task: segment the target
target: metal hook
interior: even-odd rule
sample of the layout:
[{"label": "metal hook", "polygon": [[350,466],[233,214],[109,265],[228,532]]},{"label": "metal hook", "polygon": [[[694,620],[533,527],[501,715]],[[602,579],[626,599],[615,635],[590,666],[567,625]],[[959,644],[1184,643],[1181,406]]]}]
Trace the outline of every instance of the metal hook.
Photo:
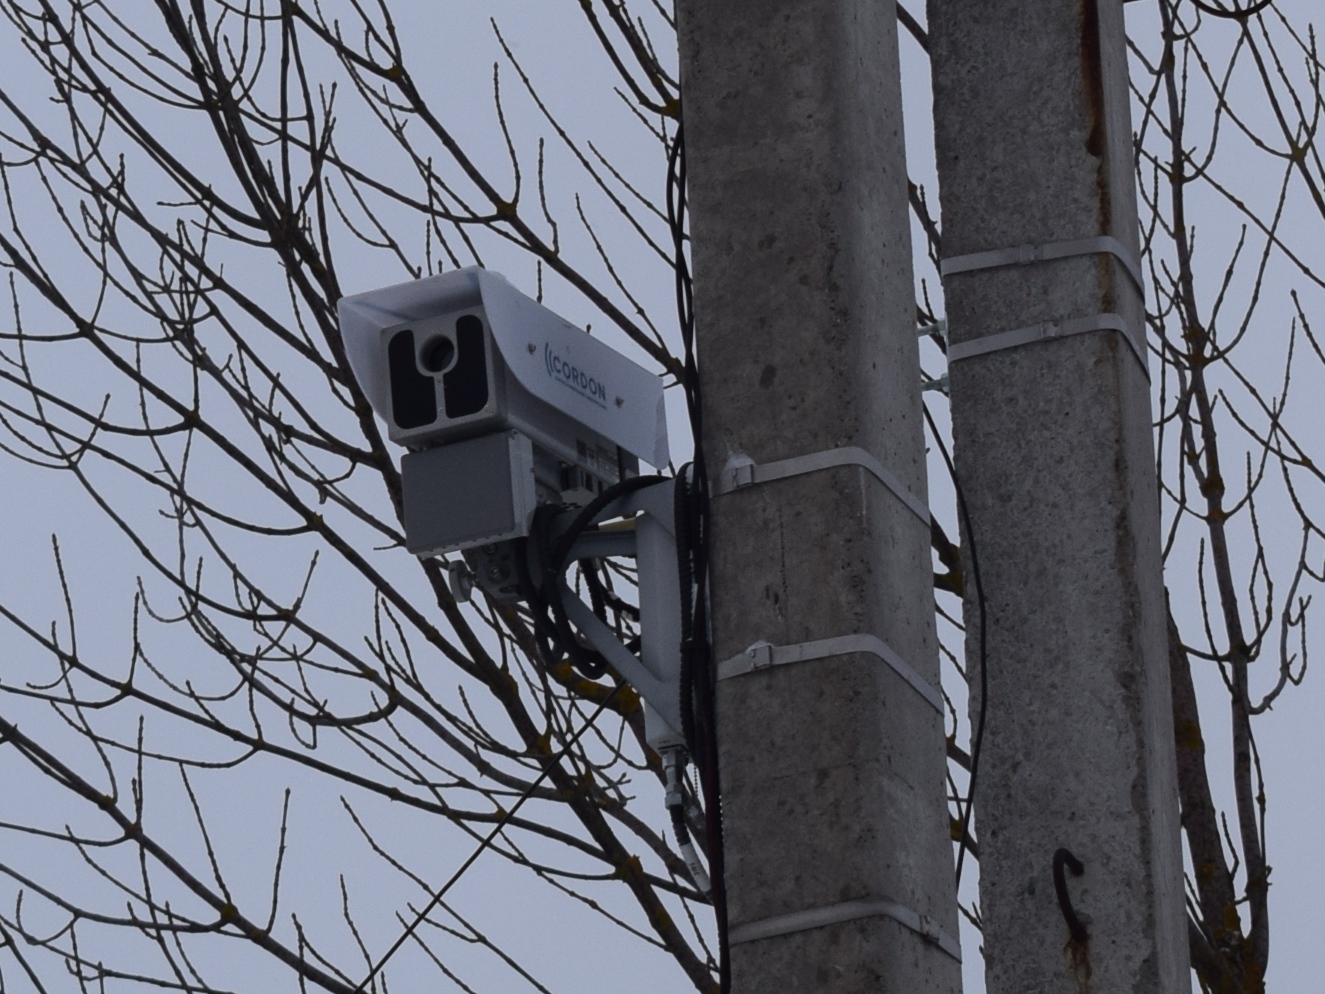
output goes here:
[{"label": "metal hook", "polygon": [[1059,848],[1055,853],[1053,859],[1053,880],[1059,907],[1068,926],[1072,942],[1083,946],[1089,939],[1088,931],[1074,910],[1067,889],[1064,873],[1065,865],[1075,877],[1084,874],[1084,864],[1066,848]]}]

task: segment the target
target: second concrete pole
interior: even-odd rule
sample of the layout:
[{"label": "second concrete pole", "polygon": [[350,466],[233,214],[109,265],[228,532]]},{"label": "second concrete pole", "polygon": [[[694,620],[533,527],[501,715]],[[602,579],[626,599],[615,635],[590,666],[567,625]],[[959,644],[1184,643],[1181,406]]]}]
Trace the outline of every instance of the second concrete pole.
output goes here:
[{"label": "second concrete pole", "polygon": [[[976,803],[986,975],[989,994],[1175,994],[1190,991],[1155,473],[1138,239],[1122,0],[929,0],[937,155],[941,192],[954,451],[973,526],[987,607],[987,724]],[[970,625],[967,659],[978,675],[979,631]],[[978,619],[974,584],[968,583],[967,618]],[[1084,872],[1076,877],[1062,849],[1081,861]]]}]

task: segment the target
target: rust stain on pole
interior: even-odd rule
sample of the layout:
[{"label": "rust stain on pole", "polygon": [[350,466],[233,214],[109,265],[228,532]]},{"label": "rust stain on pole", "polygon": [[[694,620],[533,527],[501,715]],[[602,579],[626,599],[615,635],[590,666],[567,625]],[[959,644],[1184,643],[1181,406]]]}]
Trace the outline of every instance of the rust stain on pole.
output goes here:
[{"label": "rust stain on pole", "polygon": [[1085,146],[1090,155],[1097,159],[1096,185],[1099,203],[1100,232],[1104,234],[1113,234],[1110,186],[1106,157],[1107,131],[1098,0],[1080,0],[1079,14],[1080,26],[1080,59],[1088,121],[1088,129]]}]

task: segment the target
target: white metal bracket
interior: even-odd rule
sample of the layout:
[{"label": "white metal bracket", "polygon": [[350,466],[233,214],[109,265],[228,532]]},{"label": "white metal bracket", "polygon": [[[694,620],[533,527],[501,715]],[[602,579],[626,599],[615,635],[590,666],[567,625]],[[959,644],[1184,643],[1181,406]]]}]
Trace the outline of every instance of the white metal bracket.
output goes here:
[{"label": "white metal bracket", "polygon": [[[639,564],[640,651],[638,657],[624,646],[613,631],[571,590],[563,577],[558,580],[562,602],[569,620],[645,700],[646,741],[658,752],[684,744],[680,707],[680,592],[674,524],[675,481],[669,480],[634,492],[610,503],[597,514],[597,521],[634,515],[634,529],[585,532],[576,539],[567,557],[568,563],[585,558],[620,556],[635,557]],[[560,534],[579,512],[573,509],[563,513],[553,524],[554,535]]]},{"label": "white metal bracket", "polygon": [[870,654],[880,659],[917,692],[942,716],[944,710],[942,698],[935,688],[882,640],[872,634],[853,634],[815,641],[781,646],[775,646],[764,642],[756,643],[740,654],[719,664],[717,668],[717,679],[722,680],[777,666],[855,653]]},{"label": "white metal bracket", "polygon": [[899,479],[883,466],[877,458],[862,448],[847,446],[762,464],[729,462],[715,482],[713,492],[715,496],[756,485],[842,466],[859,466],[875,477],[927,526],[931,522],[928,508]]},{"label": "white metal bracket", "polygon": [[731,927],[727,941],[733,945],[871,917],[886,917],[904,926],[960,963],[961,953],[958,939],[927,916],[922,915],[910,908],[886,898],[863,898],[771,917]]},{"label": "white metal bracket", "polygon": [[962,255],[941,260],[940,275],[946,277],[953,274],[977,271],[1099,254],[1107,254],[1117,259],[1143,298],[1146,294],[1140,268],[1134,258],[1116,237],[1105,235],[1089,238],[1038,244],[1029,244]]}]

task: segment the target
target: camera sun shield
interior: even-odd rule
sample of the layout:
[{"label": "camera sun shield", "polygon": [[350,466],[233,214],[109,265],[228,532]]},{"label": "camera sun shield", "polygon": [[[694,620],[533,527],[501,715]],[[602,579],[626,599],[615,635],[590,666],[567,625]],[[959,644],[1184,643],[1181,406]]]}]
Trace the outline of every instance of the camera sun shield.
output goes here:
[{"label": "camera sun shield", "polygon": [[582,463],[584,451],[614,446],[658,468],[667,465],[668,451],[661,379],[514,288],[503,277],[476,266],[341,299],[337,308],[349,363],[372,406],[388,425],[391,439],[415,449],[444,444],[514,427],[547,448]]}]

